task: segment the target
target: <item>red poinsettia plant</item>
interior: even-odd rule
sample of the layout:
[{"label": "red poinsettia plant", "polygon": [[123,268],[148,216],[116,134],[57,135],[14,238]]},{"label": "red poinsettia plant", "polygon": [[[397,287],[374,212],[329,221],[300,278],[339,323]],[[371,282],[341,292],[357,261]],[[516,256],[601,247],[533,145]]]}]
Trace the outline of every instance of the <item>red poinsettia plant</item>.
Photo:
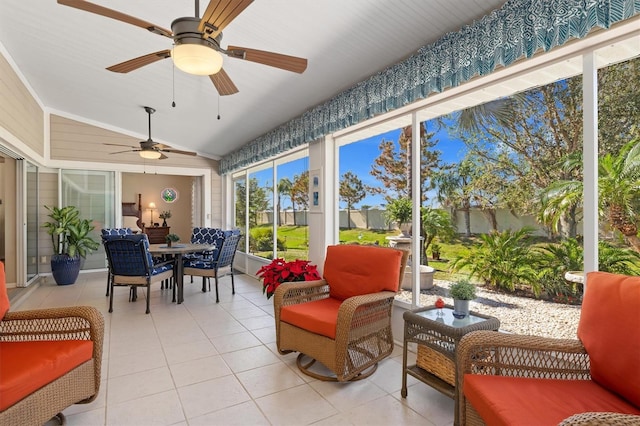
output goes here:
[{"label": "red poinsettia plant", "polygon": [[256,274],[259,277],[263,279],[263,293],[266,293],[268,299],[273,295],[276,289],[280,284],[285,282],[306,281],[319,280],[321,278],[317,270],[317,266],[310,263],[310,261],[297,259],[293,261],[288,262],[281,258],[276,258],[271,263],[260,268]]}]

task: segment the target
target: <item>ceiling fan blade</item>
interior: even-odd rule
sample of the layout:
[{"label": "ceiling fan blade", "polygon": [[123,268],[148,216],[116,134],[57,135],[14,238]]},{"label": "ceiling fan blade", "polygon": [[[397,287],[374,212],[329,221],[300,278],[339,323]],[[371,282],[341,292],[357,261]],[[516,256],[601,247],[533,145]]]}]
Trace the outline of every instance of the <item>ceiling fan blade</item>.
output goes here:
[{"label": "ceiling fan blade", "polygon": [[132,149],[133,149],[137,148],[134,146],[122,144],[108,143],[103,143],[103,145],[111,146],[115,146],[128,147]]},{"label": "ceiling fan blade", "polygon": [[162,160],[163,160],[168,158],[170,158],[165,155],[161,153],[161,156],[157,159]]},{"label": "ceiling fan blade", "polygon": [[189,151],[184,151],[171,148],[167,147],[168,148],[161,148],[160,151],[169,153],[186,155],[195,156],[197,155],[197,153]]},{"label": "ceiling fan blade", "polygon": [[169,58],[171,54],[170,50],[167,49],[138,57],[118,64],[112,65],[106,69],[113,72],[122,73],[127,73],[137,69],[155,62],[159,60]]},{"label": "ceiling fan blade", "polygon": [[199,25],[198,30],[207,36],[213,38],[217,37],[228,24],[253,2],[253,0],[210,0],[210,1],[203,15]]},{"label": "ceiling fan blade", "polygon": [[170,30],[160,27],[154,24],[131,16],[105,7],[82,0],[58,0],[58,4],[64,5],[99,15],[117,20],[146,29],[151,32],[167,37],[172,38],[173,34]]},{"label": "ceiling fan blade", "polygon": [[307,64],[307,59],[271,52],[234,46],[227,46],[227,52],[228,56],[240,59],[244,59],[250,61],[298,73],[302,73],[306,70]]},{"label": "ceiling fan blade", "polygon": [[135,149],[130,149],[128,150],[113,152],[109,153],[112,154],[118,154],[123,153],[136,152],[141,150]]},{"label": "ceiling fan blade", "polygon": [[209,76],[220,96],[232,95],[233,94],[238,93],[238,90],[234,83],[231,80],[226,72],[222,69],[217,73]]}]

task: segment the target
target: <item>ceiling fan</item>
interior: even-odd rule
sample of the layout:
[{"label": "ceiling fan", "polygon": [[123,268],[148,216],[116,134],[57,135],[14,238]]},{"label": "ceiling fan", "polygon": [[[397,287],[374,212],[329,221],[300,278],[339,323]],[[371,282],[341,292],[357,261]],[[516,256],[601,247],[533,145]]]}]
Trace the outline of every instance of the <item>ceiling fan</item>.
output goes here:
[{"label": "ceiling fan", "polygon": [[138,152],[141,157],[147,159],[164,159],[169,158],[163,153],[170,153],[196,156],[198,153],[174,149],[166,145],[153,141],[151,137],[151,116],[155,111],[156,109],[146,106],[144,108],[148,115],[148,139],[145,141],[140,141],[140,148],[133,147],[128,145],[107,143],[104,145],[115,146],[121,146],[128,147],[131,148],[123,151],[113,152],[110,154],[117,154],[127,152]]},{"label": "ceiling fan", "polygon": [[210,0],[203,16],[199,18],[199,0],[195,0],[195,17],[183,17],[175,19],[171,25],[171,31],[154,24],[84,0],[58,0],[58,3],[64,5],[117,20],[146,29],[150,32],[173,39],[174,49],[167,49],[145,55],[108,67],[107,70],[120,73],[127,73],[160,60],[172,57],[177,68],[189,73],[199,75],[208,75],[221,96],[237,93],[238,89],[222,68],[222,54],[232,58],[242,59],[298,73],[304,72],[307,66],[307,59],[277,53],[235,46],[229,46],[225,49],[221,46],[222,30],[246,8],[251,4],[254,0]]}]

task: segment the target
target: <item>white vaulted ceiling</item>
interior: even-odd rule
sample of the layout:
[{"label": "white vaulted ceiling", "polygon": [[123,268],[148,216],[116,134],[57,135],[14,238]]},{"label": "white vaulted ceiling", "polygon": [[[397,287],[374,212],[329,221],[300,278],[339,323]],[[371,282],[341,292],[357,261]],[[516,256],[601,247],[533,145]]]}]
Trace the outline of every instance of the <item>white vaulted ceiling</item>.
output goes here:
[{"label": "white vaulted ceiling", "polygon": [[[157,111],[153,117],[153,139],[212,158],[219,158],[361,81],[412,54],[421,46],[432,43],[448,32],[455,31],[503,5],[503,0],[256,0],[223,30],[222,46],[233,45],[270,51],[307,58],[309,67],[302,75],[251,62],[224,57],[224,69],[240,91],[236,94],[220,97],[208,77],[189,75],[174,69],[170,58],[125,74],[118,74],[105,70],[108,66],[152,52],[171,48],[171,40],[125,23],[58,4],[55,0],[1,0],[0,5],[0,46],[49,112],[95,123],[145,140],[147,136],[147,118],[142,106],[153,106]],[[194,0],[93,0],[98,4],[167,28],[175,18],[194,15]],[[208,1],[201,0],[200,13],[206,9]],[[176,108],[170,105],[175,98]]]}]

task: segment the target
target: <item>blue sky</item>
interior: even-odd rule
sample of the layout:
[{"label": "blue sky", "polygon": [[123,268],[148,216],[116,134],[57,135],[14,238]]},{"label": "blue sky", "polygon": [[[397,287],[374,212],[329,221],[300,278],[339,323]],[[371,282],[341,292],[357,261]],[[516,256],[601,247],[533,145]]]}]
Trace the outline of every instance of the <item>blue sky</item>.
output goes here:
[{"label": "blue sky", "polygon": [[[374,186],[380,186],[379,182],[370,174],[372,164],[379,155],[379,145],[382,140],[392,140],[397,144],[401,130],[398,129],[340,147],[340,163],[339,170],[340,176],[349,171],[355,174],[365,185]],[[464,156],[466,152],[464,143],[448,134],[447,129],[443,128],[437,131],[434,137],[438,142],[435,149],[441,151],[442,162],[449,163],[459,162]],[[294,176],[298,175],[308,168],[308,158],[303,158],[278,166],[278,180],[287,177],[292,181]],[[356,206],[367,205],[375,207],[384,205],[384,199],[382,195],[369,194]],[[250,176],[258,178],[259,184],[264,187],[271,187],[272,173],[271,169],[266,169]],[[436,124],[428,121],[427,126],[428,131],[434,131]],[[283,201],[283,207],[290,208],[291,203],[287,196]],[[340,202],[340,207],[346,207],[345,203]]]},{"label": "blue sky", "polygon": [[[360,180],[366,185],[373,186],[380,186],[380,184],[370,173],[373,162],[379,155],[379,145],[382,140],[392,140],[397,144],[401,131],[400,129],[368,138],[361,141],[346,145],[340,148],[340,165],[339,170],[340,176],[349,171],[357,175]],[[450,137],[445,127],[437,131],[433,139],[438,141],[435,149],[441,151],[441,158],[444,163],[452,163],[459,162],[465,155],[466,151],[464,143],[456,138]],[[385,202],[382,195],[376,195],[369,194],[357,205],[382,206]],[[429,132],[434,131],[436,124],[432,122],[427,122],[427,128]],[[340,207],[346,207],[345,203],[340,202]]]}]

